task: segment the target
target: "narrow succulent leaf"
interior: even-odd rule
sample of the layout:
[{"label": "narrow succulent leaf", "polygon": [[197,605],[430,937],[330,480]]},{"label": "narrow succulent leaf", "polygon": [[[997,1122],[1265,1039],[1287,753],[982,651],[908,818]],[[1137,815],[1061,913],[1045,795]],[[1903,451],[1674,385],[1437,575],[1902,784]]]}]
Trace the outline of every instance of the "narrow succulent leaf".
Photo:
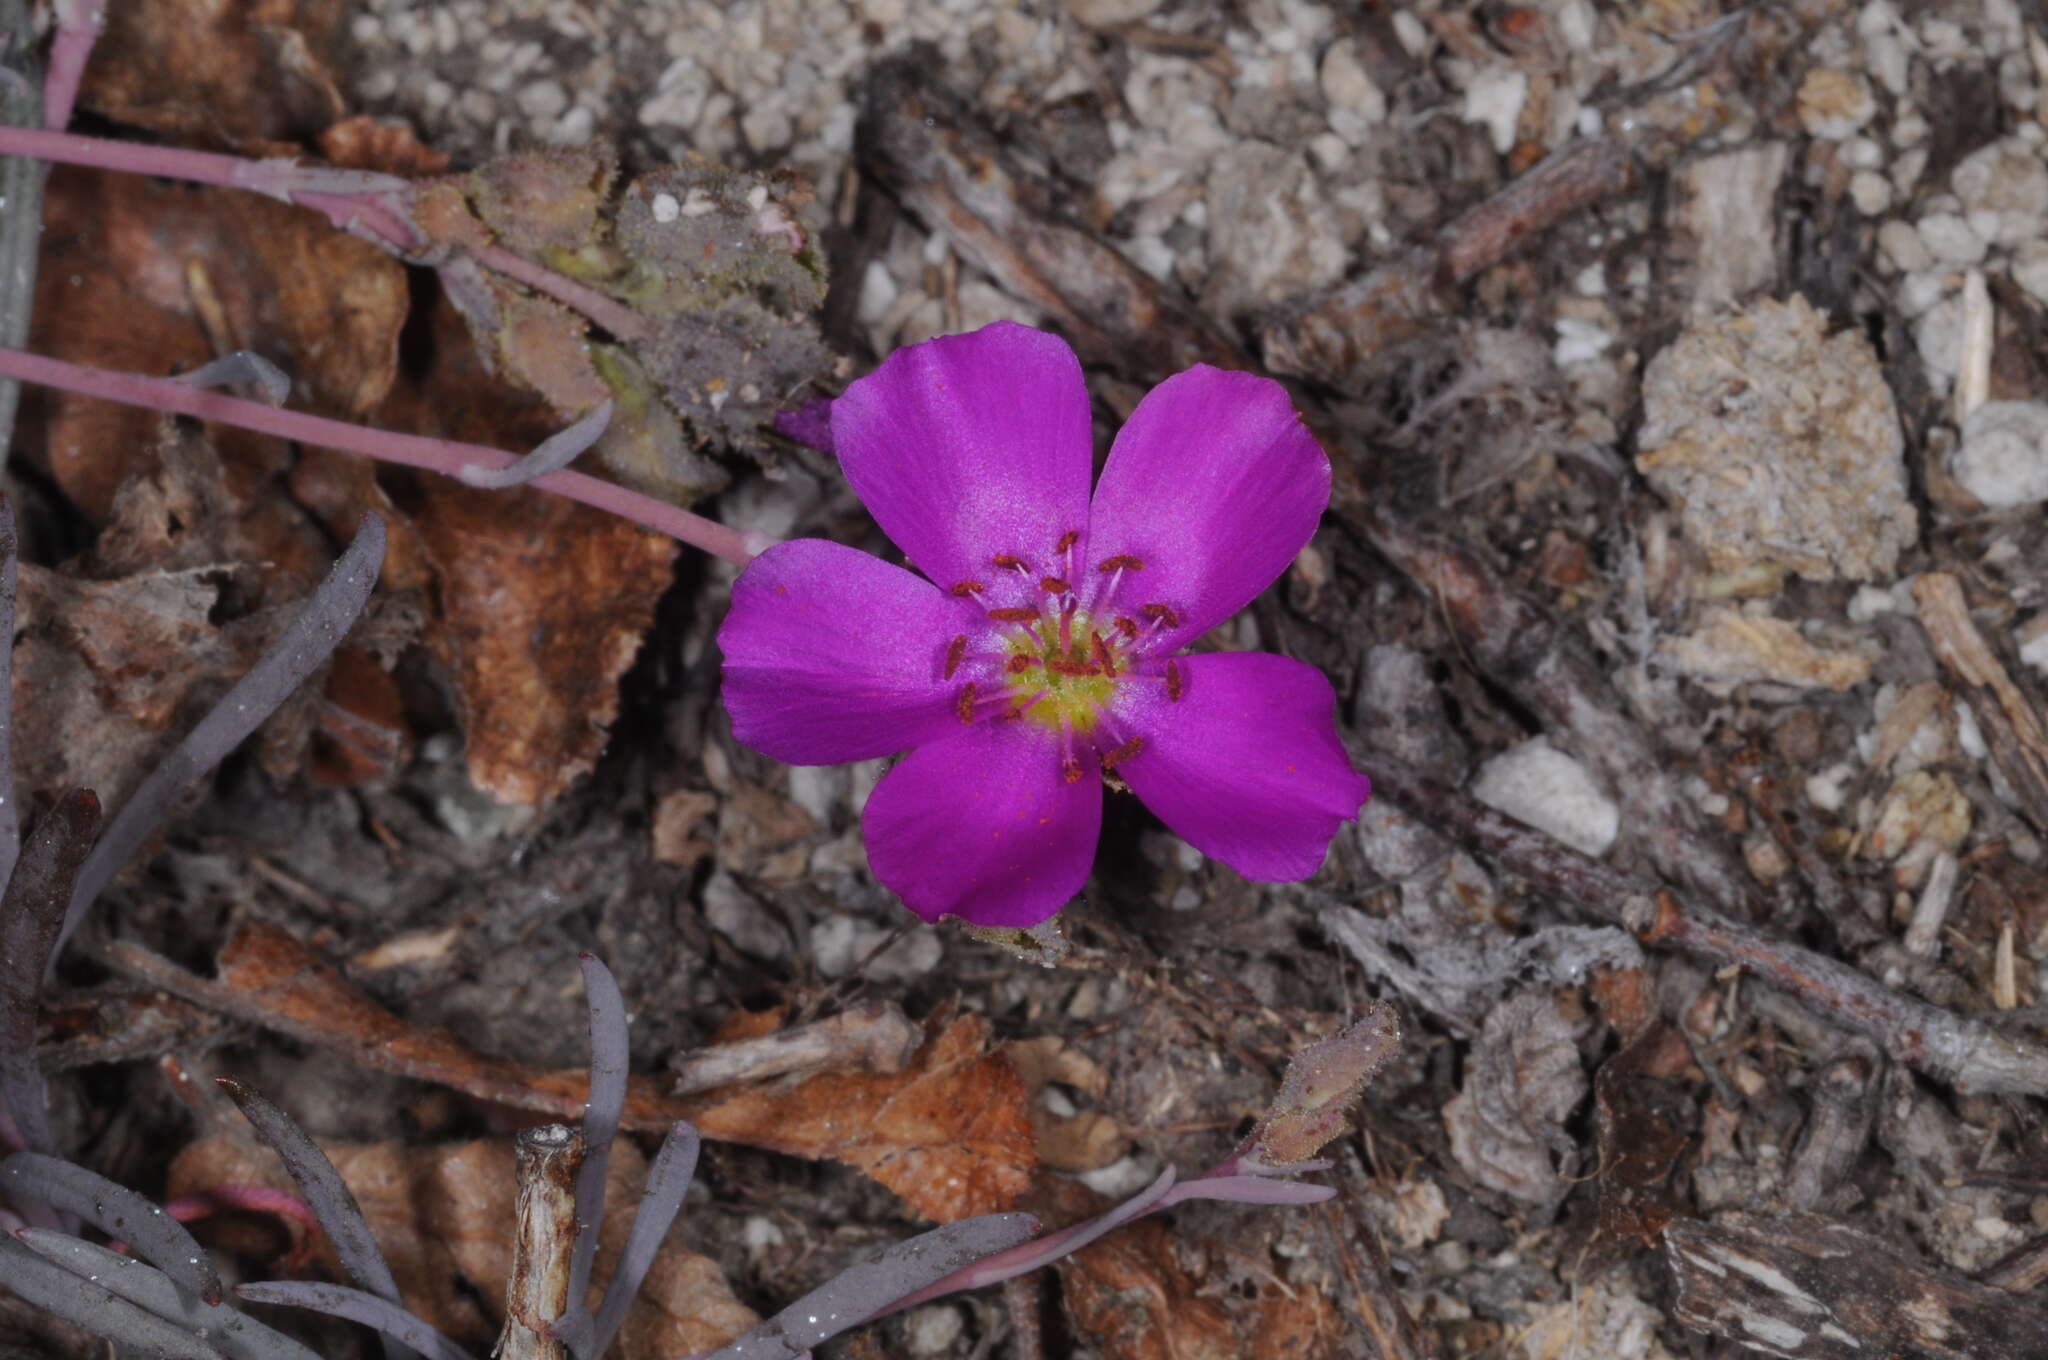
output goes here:
[{"label": "narrow succulent leaf", "polygon": [[175,377],[173,381],[196,387],[220,387],[259,386],[268,405],[281,407],[291,394],[292,380],[278,365],[252,350],[237,350]]},{"label": "narrow succulent leaf", "polygon": [[401,1294],[357,1202],[331,1161],[287,1113],[261,1094],[235,1080],[217,1079],[251,1124],[279,1156],[333,1246],[344,1269],[361,1287],[393,1304],[401,1303]]},{"label": "narrow succulent leaf", "polygon": [[0,1284],[26,1301],[110,1341],[126,1353],[176,1360],[229,1360],[223,1352],[171,1322],[111,1293],[107,1287],[48,1261],[11,1236],[0,1237]]},{"label": "narrow succulent leaf", "polygon": [[179,745],[136,789],[113,819],[79,874],[56,947],[59,951],[109,880],[158,828],[187,789],[241,743],[326,661],[364,609],[382,566],[386,535],[382,518],[366,512],[354,540],[282,634]]},{"label": "narrow succulent leaf", "polygon": [[571,1311],[585,1307],[592,1265],[604,1216],[604,1199],[611,1145],[617,1135],[626,1096],[629,1061],[628,1022],[623,999],[615,978],[602,960],[587,952],[580,955],[588,1008],[591,1055],[588,1094],[583,1123],[585,1155],[575,1183],[577,1230],[571,1257],[568,1299]]},{"label": "narrow succulent leaf", "polygon": [[969,1218],[913,1237],[853,1266],[788,1307],[758,1329],[699,1360],[793,1360],[807,1350],[890,1309],[896,1303],[973,1262],[1027,1242],[1038,1230],[1037,1221],[1029,1214],[1013,1213]]},{"label": "narrow succulent leaf", "polygon": [[204,1304],[183,1291],[167,1276],[140,1260],[63,1233],[31,1228],[16,1233],[19,1240],[38,1254],[120,1298],[210,1341],[232,1360],[319,1360],[316,1352],[224,1304]]},{"label": "narrow succulent leaf", "polygon": [[0,1162],[0,1184],[8,1193],[38,1197],[56,1208],[76,1214],[112,1237],[128,1241],[139,1254],[162,1269],[174,1282],[210,1304],[220,1302],[222,1283],[209,1258],[188,1230],[143,1196],[74,1163],[34,1152],[18,1152]]},{"label": "narrow succulent leaf", "polygon": [[1159,1208],[1176,1181],[1176,1173],[1170,1165],[1143,1191],[1100,1216],[963,1264],[959,1269],[891,1302],[886,1311],[892,1315],[932,1298],[998,1283],[1053,1263],[1118,1228]]},{"label": "narrow succulent leaf", "polygon": [[1175,1186],[1156,1207],[1161,1210],[1186,1200],[1203,1199],[1259,1205],[1306,1205],[1324,1202],[1336,1196],[1335,1188],[1327,1185],[1279,1180],[1259,1175],[1241,1175],[1222,1177],[1205,1177],[1183,1182]]},{"label": "narrow succulent leaf", "polygon": [[606,1352],[619,1329],[674,1220],[692,1178],[701,1146],[697,1129],[680,1120],[671,1127],[653,1161],[629,1235],[595,1318],[582,1308],[574,1308],[551,1330],[583,1360],[595,1360]]},{"label": "narrow succulent leaf", "polygon": [[572,424],[553,435],[509,465],[497,469],[480,463],[465,464],[457,470],[458,479],[471,486],[486,489],[501,489],[522,485],[566,467],[597,442],[607,429],[615,404],[607,399]]},{"label": "narrow succulent leaf", "polygon": [[[19,813],[16,801],[11,759],[12,693],[11,664],[17,587],[18,537],[12,500],[0,494],[0,890],[8,885],[20,850]],[[0,463],[4,463],[11,413],[0,422]],[[0,293],[4,293],[5,283],[0,280]]]},{"label": "narrow succulent leaf", "polygon": [[433,1360],[475,1360],[466,1350],[402,1307],[362,1290],[321,1282],[257,1282],[237,1286],[236,1294],[247,1301],[297,1307],[357,1322],[413,1348]]},{"label": "narrow succulent leaf", "polygon": [[0,902],[0,1109],[11,1115],[23,1146],[29,1151],[50,1154],[57,1150],[48,1124],[44,1080],[34,1058],[37,1006],[43,973],[50,958],[73,883],[93,843],[99,824],[99,804],[92,793],[77,788],[64,795],[36,825]]}]

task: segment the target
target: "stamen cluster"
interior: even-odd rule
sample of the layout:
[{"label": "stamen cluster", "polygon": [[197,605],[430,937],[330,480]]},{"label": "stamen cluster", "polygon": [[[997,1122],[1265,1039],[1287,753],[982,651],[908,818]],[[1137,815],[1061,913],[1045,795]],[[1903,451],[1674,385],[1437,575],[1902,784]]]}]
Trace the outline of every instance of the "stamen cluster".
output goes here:
[{"label": "stamen cluster", "polygon": [[945,653],[944,680],[964,679],[954,705],[961,722],[1027,720],[1062,737],[1061,773],[1071,783],[1086,772],[1074,746],[1081,740],[1095,747],[1103,770],[1113,770],[1141,753],[1144,738],[1126,732],[1117,719],[1117,701],[1124,687],[1134,683],[1161,684],[1169,701],[1179,701],[1185,685],[1178,663],[1170,656],[1155,655],[1168,632],[1181,624],[1179,612],[1164,602],[1127,600],[1125,586],[1136,582],[1145,562],[1132,553],[1107,555],[1088,572],[1077,570],[1081,532],[1069,529],[1041,560],[1010,551],[991,555],[986,579],[964,579],[951,586],[951,594],[980,602],[995,598],[1021,601],[984,608],[989,628],[954,636]]}]

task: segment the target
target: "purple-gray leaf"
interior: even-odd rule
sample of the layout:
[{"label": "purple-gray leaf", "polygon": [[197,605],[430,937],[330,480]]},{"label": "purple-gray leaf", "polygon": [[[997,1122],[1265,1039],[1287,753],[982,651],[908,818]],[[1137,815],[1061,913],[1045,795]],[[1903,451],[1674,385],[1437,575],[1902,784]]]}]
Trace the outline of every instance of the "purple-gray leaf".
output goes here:
[{"label": "purple-gray leaf", "polygon": [[[0,494],[0,890],[9,883],[19,849],[19,815],[16,803],[11,761],[11,728],[12,692],[11,667],[18,566],[18,537],[12,500]],[[4,457],[8,431],[0,428],[0,457]]]},{"label": "purple-gray leaf", "polygon": [[319,1360],[316,1352],[226,1305],[202,1303],[177,1287],[165,1274],[140,1260],[63,1233],[31,1228],[16,1233],[19,1240],[35,1252],[105,1290],[214,1344],[232,1360]]},{"label": "purple-gray leaf", "polygon": [[37,1153],[19,1151],[0,1162],[0,1186],[10,1194],[36,1196],[58,1209],[74,1213],[114,1238],[126,1240],[142,1256],[162,1269],[172,1280],[207,1303],[218,1303],[222,1295],[221,1281],[210,1260],[190,1232],[145,1197],[74,1163]]},{"label": "purple-gray leaf", "polygon": [[157,829],[187,789],[241,743],[328,659],[366,606],[383,562],[386,534],[382,519],[373,512],[364,514],[356,536],[283,633],[157,768],[147,775],[113,819],[79,874],[55,949],[60,950],[111,877]]},{"label": "purple-gray leaf", "polygon": [[[401,1304],[401,1294],[357,1202],[331,1161],[287,1113],[256,1091],[232,1079],[220,1078],[217,1083],[228,1093],[251,1124],[276,1151],[334,1247],[339,1261],[351,1277],[367,1290],[393,1304]],[[386,1341],[389,1360],[404,1360],[412,1351]]]},{"label": "purple-gray leaf", "polygon": [[794,1360],[808,1349],[889,1309],[891,1305],[973,1262],[1024,1243],[1039,1231],[1037,1220],[1027,1213],[978,1216],[940,1227],[889,1248],[853,1266],[787,1308],[759,1328],[698,1360]]},{"label": "purple-gray leaf", "polygon": [[42,979],[75,879],[99,828],[99,804],[91,792],[76,788],[63,796],[35,827],[0,900],[0,1109],[11,1115],[24,1148],[51,1155],[57,1151],[48,1123],[44,1081],[34,1058],[37,1006]]},{"label": "purple-gray leaf", "polygon": [[78,1275],[43,1258],[11,1236],[0,1236],[0,1284],[30,1303],[109,1340],[126,1352],[178,1360],[228,1360],[220,1350],[168,1321],[118,1296],[103,1284]]},{"label": "purple-gray leaf", "polygon": [[502,489],[521,485],[566,467],[599,440],[609,425],[614,404],[608,399],[510,464],[500,468],[492,468],[479,463],[466,464],[457,470],[457,477],[469,486],[485,489]]},{"label": "purple-gray leaf", "polygon": [[550,1330],[583,1360],[597,1360],[609,1347],[656,1256],[691,1182],[701,1143],[696,1128],[680,1120],[671,1127],[655,1157],[627,1240],[595,1318],[586,1310],[574,1307]]},{"label": "purple-gray leaf", "polygon": [[629,1063],[628,1023],[622,995],[614,977],[602,960],[587,952],[580,955],[588,1008],[591,1055],[588,1095],[583,1122],[585,1156],[575,1183],[577,1230],[572,1251],[567,1299],[571,1312],[585,1307],[592,1265],[604,1216],[604,1199],[611,1144],[617,1135],[626,1095]]},{"label": "purple-gray leaf", "polygon": [[236,1295],[248,1301],[298,1307],[360,1323],[415,1349],[432,1360],[474,1360],[469,1353],[423,1320],[399,1306],[362,1290],[321,1282],[257,1282],[237,1286]]}]

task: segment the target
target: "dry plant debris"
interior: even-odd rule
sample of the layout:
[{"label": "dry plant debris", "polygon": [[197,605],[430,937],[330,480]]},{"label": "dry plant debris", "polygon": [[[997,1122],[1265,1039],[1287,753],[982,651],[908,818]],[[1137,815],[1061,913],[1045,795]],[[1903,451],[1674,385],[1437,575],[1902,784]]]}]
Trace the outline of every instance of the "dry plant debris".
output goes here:
[{"label": "dry plant debris", "polygon": [[[33,832],[121,802],[279,631],[368,510],[390,525],[379,595],[345,647],[151,846],[47,984],[9,974],[9,1089],[48,1082],[51,1144],[140,1191],[284,1185],[233,1124],[171,1114],[157,1058],[264,1064],[375,1216],[413,1306],[475,1345],[498,1331],[514,1187],[507,1109],[571,1115],[585,1098],[573,953],[610,956],[635,1019],[626,1123],[648,1132],[685,1113],[721,1139],[620,1343],[647,1360],[707,1349],[926,1221],[1023,1206],[1069,1222],[1228,1152],[1267,1109],[1285,1061],[1381,996],[1401,1006],[1404,1047],[1329,1155],[1339,1198],[1313,1210],[1181,1205],[996,1291],[929,1301],[821,1355],[1665,1360],[1682,1354],[2031,1356],[2048,1326],[2048,909],[2048,27],[2016,3],[1336,5],[1312,0],[752,0],[731,4],[112,0],[79,97],[96,135],[406,177],[434,242],[406,263],[316,214],[240,192],[64,167],[50,174],[30,350],[163,378],[247,349],[289,375],[288,408],[515,450],[617,401],[591,467],[706,507],[736,532],[886,548],[830,458],[771,426],[914,342],[1006,319],[1058,330],[1085,362],[1099,449],[1149,385],[1197,360],[1281,377],[1334,466],[1333,509],[1277,586],[1200,646],[1295,655],[1333,677],[1342,733],[1377,797],[1306,886],[1253,886],[1118,799],[1062,946],[1021,961],[978,936],[910,923],[867,866],[859,824],[885,765],[785,769],[733,743],[715,688],[732,575],[639,528],[533,490],[486,491],[231,427],[30,391],[11,437],[6,494],[22,522],[7,804]],[[94,1343],[0,1292],[0,1332],[82,1360]],[[228,1213],[192,1225],[217,1257],[272,1255],[276,1227]],[[606,324],[520,279],[536,267],[604,294]],[[610,1192],[631,1195],[645,1162],[622,1144]],[[338,1360],[367,1352],[339,1326],[308,1335]]]}]

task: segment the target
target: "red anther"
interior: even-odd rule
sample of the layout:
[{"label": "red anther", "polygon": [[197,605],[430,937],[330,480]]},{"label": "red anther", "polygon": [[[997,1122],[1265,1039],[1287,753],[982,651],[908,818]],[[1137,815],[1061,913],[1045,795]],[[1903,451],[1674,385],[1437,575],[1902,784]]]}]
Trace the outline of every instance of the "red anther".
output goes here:
[{"label": "red anther", "polygon": [[1149,619],[1162,622],[1169,628],[1176,628],[1180,626],[1181,619],[1177,612],[1168,605],[1154,602],[1141,605],[1140,613]]},{"label": "red anther", "polygon": [[1117,673],[1112,655],[1100,634],[1092,634],[1091,639],[1091,653],[1105,676],[1114,678]]},{"label": "red anther", "polygon": [[1122,570],[1142,570],[1145,564],[1138,557],[1128,554],[1119,554],[1103,561],[1098,567],[1098,572],[1108,572]]},{"label": "red anther", "polygon": [[1011,657],[1004,667],[1007,673],[1014,675],[1020,674],[1031,669],[1033,665],[1037,664],[1036,659],[1026,654],[1019,654]]},{"label": "red anther", "polygon": [[1055,550],[1058,553],[1065,553],[1077,544],[1080,535],[1078,531],[1070,530],[1062,534],[1057,542]]},{"label": "red anther", "polygon": [[987,610],[988,617],[999,622],[1036,622],[1039,618],[1038,609],[1027,607],[1006,607]]},{"label": "red anther", "polygon": [[1004,710],[1000,716],[1003,721],[1014,721],[1021,720],[1025,714],[1025,709],[1021,707],[1012,707]]},{"label": "red anther", "polygon": [[1041,578],[1039,584],[1041,589],[1050,594],[1061,595],[1070,593],[1072,589],[1068,582],[1058,577],[1048,575]]},{"label": "red anther", "polygon": [[1126,637],[1134,639],[1139,635],[1139,627],[1134,620],[1126,616],[1118,616],[1113,621],[1114,628]]},{"label": "red anther", "polygon": [[971,725],[974,715],[974,708],[977,697],[977,686],[970,682],[963,689],[956,702],[956,711],[962,723]]},{"label": "red anther", "polygon": [[1062,760],[1061,769],[1064,780],[1069,783],[1078,782],[1082,777],[1084,771],[1080,761],[1074,755],[1067,755]]},{"label": "red anther", "polygon": [[1026,564],[1022,559],[1010,554],[998,553],[993,556],[992,563],[996,568],[1006,570],[1024,568]]},{"label": "red anther", "polygon": [[1098,666],[1072,661],[1062,657],[1055,656],[1045,659],[1045,666],[1055,674],[1074,677],[1092,677],[1101,675],[1102,671]]},{"label": "red anther", "polygon": [[958,635],[949,643],[946,655],[943,678],[949,681],[957,670],[964,656],[967,645],[966,635]]},{"label": "red anther", "polygon": [[951,587],[950,593],[956,596],[965,598],[981,594],[986,588],[982,583],[971,580],[962,580]]},{"label": "red anther", "polygon": [[1185,691],[1184,679],[1177,661],[1170,659],[1167,663],[1165,676],[1168,697],[1170,702],[1179,702]]},{"label": "red anther", "polygon": [[1111,770],[1139,754],[1143,746],[1143,738],[1134,737],[1101,756],[1101,763],[1104,769]]}]

